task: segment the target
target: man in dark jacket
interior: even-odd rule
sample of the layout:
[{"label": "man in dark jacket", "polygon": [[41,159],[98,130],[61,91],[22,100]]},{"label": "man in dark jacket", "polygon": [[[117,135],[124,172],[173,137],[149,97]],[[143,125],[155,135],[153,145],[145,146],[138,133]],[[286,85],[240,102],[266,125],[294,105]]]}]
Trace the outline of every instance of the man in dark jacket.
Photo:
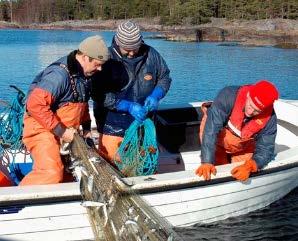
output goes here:
[{"label": "man in dark jacket", "polygon": [[157,109],[159,101],[165,96],[169,89],[171,83],[170,72],[165,61],[155,49],[147,45],[143,41],[142,36],[138,25],[131,21],[126,21],[119,25],[109,50],[111,58],[103,67],[103,71],[95,75],[92,84],[92,97],[94,101],[94,113],[100,135],[99,142],[99,152],[107,159],[112,161],[122,140],[125,132],[134,120],[142,122],[146,117],[148,113]]},{"label": "man in dark jacket", "polygon": [[95,72],[100,71],[102,66],[108,58],[108,50],[104,41],[101,36],[92,36],[81,42],[78,49],[53,63],[36,76],[30,87],[26,104],[26,112],[24,119],[23,141],[33,158],[33,170],[23,178],[20,185],[51,184],[62,182],[64,177],[64,167],[60,155],[60,141],[67,142],[71,142],[76,131],[82,125],[84,137],[91,136],[90,132],[91,124],[88,105],[88,101],[90,97],[90,78]]},{"label": "man in dark jacket", "polygon": [[201,164],[196,171],[196,175],[203,176],[205,180],[211,179],[211,173],[215,175],[216,171],[215,165],[220,165],[235,162],[244,161],[244,164],[235,167],[231,172],[232,176],[237,179],[243,181],[247,180],[251,173],[256,172],[272,160],[274,152],[275,140],[277,132],[277,118],[273,108],[274,101],[278,99],[278,91],[274,85],[266,80],[262,80],[253,85],[227,87],[221,90],[208,110],[203,118],[201,132],[202,136],[201,141]]}]

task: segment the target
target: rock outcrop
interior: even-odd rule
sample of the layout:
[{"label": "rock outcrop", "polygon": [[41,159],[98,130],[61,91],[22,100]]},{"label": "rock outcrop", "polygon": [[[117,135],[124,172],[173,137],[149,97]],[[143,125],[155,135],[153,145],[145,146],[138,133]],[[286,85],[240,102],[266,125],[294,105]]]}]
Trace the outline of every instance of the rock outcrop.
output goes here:
[{"label": "rock outcrop", "polygon": [[3,21],[0,21],[0,29],[15,28],[20,28],[20,25],[16,23],[12,23]]},{"label": "rock outcrop", "polygon": [[192,42],[209,41],[224,42],[222,41],[234,42],[238,42],[242,45],[249,46],[272,46],[290,48],[298,48],[298,20],[273,19],[269,20],[243,21],[238,20],[230,21],[223,19],[212,19],[212,22],[207,24],[183,28],[177,28],[169,29],[164,32],[164,38],[173,41],[183,41]]}]

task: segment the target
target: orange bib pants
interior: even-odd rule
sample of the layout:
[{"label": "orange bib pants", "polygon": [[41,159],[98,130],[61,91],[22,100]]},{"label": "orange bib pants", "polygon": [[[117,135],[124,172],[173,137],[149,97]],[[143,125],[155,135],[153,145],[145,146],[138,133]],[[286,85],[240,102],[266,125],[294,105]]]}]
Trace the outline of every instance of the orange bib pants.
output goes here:
[{"label": "orange bib pants", "polygon": [[[19,185],[28,185],[51,184],[59,183],[64,181],[64,166],[61,159],[60,152],[60,140],[50,131],[44,128],[32,117],[26,114],[25,113],[24,122],[23,141],[31,155],[33,159],[33,170],[25,176]],[[84,115],[88,107],[88,103],[68,103],[57,110],[56,114],[61,123],[62,123],[67,127],[71,127],[78,129],[82,121]]]}]

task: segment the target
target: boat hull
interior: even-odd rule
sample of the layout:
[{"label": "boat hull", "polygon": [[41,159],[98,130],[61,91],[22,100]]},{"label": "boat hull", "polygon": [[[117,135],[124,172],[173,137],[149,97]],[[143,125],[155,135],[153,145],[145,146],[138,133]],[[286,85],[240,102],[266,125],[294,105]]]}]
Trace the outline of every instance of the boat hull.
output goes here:
[{"label": "boat hull", "polygon": [[259,209],[267,206],[277,200],[283,197],[298,186],[298,181],[297,176],[298,166],[290,169],[265,175],[257,176],[244,183],[236,181],[232,181],[216,184],[189,188],[181,190],[176,190],[157,193],[145,194],[141,196],[164,217],[174,226],[181,227],[188,226],[200,223],[209,223],[225,219],[230,217],[242,215]]}]

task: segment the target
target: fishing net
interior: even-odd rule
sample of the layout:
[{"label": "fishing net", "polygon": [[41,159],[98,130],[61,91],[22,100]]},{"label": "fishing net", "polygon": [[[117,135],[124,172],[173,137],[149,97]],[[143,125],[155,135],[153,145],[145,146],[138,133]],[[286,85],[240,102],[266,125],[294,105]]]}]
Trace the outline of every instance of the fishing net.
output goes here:
[{"label": "fishing net", "polygon": [[19,149],[22,147],[22,143],[21,139],[23,127],[23,119],[25,100],[25,94],[19,89],[15,86],[9,86],[17,90],[17,94],[15,98],[9,103],[1,100],[0,117],[0,142],[2,147],[8,147],[11,149]]},{"label": "fishing net", "polygon": [[[127,177],[134,176],[151,175],[156,173],[158,164],[158,157],[159,153],[156,138],[155,126],[151,119],[148,118],[143,122],[134,121],[127,130],[125,134],[124,138],[117,152],[114,162],[121,172]],[[121,161],[117,161],[118,157]]]},{"label": "fishing net", "polygon": [[170,224],[164,219],[154,210],[138,195],[129,188],[121,179],[121,175],[104,160],[98,154],[94,149],[87,146],[83,138],[77,135],[70,146],[72,163],[72,168],[75,174],[81,181],[81,193],[84,201],[82,205],[87,208],[91,224],[96,240],[115,241],[159,241],[182,240],[173,230]]},{"label": "fishing net", "polygon": [[13,85],[9,86],[18,92],[15,97],[9,102],[1,100],[0,103],[0,165],[10,171],[10,175],[16,184],[22,179],[24,175],[22,173],[20,166],[22,164],[16,164],[15,159],[17,154],[20,154],[24,156],[24,163],[26,162],[26,158],[28,154],[26,150],[22,141],[23,121],[24,109],[25,104],[26,96],[23,91]]}]

